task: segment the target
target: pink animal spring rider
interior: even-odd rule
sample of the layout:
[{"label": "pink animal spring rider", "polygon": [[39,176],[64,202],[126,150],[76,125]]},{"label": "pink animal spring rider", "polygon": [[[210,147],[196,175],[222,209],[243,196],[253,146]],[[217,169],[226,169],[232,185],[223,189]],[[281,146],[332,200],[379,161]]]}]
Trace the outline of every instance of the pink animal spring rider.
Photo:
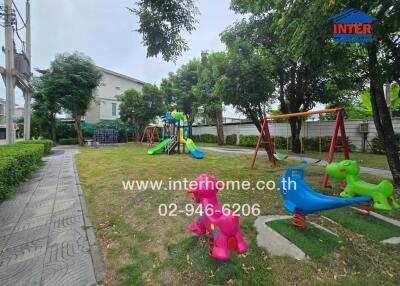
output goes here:
[{"label": "pink animal spring rider", "polygon": [[218,191],[219,191],[216,178],[206,174],[202,174],[196,178],[193,184],[195,187],[188,190],[186,192],[193,195],[193,202],[201,204],[203,214],[193,223],[188,226],[188,230],[198,235],[204,235],[208,230],[209,238],[209,255],[217,259],[224,260],[228,260],[233,250],[240,254],[246,252],[248,247],[246,242],[243,238],[240,229],[239,216],[228,210],[223,210],[219,204],[216,196]]}]

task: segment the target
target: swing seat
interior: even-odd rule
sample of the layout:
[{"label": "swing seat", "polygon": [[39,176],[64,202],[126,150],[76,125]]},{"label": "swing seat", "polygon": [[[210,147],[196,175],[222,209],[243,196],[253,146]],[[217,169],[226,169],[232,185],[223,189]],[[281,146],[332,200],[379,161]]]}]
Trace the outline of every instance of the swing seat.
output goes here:
[{"label": "swing seat", "polygon": [[306,160],[302,157],[300,157],[300,161],[304,164],[306,165],[310,165],[312,166],[317,164],[322,161],[322,159],[318,159],[312,162]]},{"label": "swing seat", "polygon": [[279,161],[283,161],[287,159],[288,157],[288,155],[284,155],[276,153],[274,153],[274,156],[275,160]]}]

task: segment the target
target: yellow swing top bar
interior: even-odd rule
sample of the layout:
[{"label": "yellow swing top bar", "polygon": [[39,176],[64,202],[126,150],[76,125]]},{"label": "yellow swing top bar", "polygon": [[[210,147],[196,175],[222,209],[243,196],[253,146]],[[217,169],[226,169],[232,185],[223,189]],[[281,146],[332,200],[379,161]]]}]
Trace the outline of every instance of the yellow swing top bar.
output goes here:
[{"label": "yellow swing top bar", "polygon": [[274,115],[266,116],[265,119],[283,119],[293,117],[303,117],[315,114],[332,113],[343,110],[342,108],[335,108],[333,109],[329,109],[319,110],[304,112],[293,113]]}]

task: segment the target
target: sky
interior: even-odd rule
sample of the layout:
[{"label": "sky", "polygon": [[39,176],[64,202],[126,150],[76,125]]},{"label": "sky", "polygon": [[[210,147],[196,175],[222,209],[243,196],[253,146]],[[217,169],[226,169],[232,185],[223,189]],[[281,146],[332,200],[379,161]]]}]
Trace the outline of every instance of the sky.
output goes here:
[{"label": "sky", "polygon": [[[48,68],[50,63],[58,53],[79,51],[92,58],[97,65],[150,83],[159,84],[163,78],[193,58],[199,58],[202,50],[215,51],[225,50],[225,46],[220,41],[220,33],[227,27],[243,17],[228,9],[230,0],[198,0],[197,4],[201,14],[197,18],[198,22],[196,31],[184,35],[190,50],[179,57],[176,63],[166,62],[160,57],[146,58],[146,49],[141,43],[141,35],[135,31],[138,27],[138,18],[125,7],[134,7],[136,0],[55,0],[31,0],[32,52],[32,68]],[[24,18],[25,12],[25,0],[13,0]],[[232,108],[226,108],[225,117],[239,117]],[[23,106],[23,97],[18,90],[16,96],[16,103]],[[0,43],[4,46],[4,30],[0,31]],[[4,84],[0,84],[0,97],[4,97]],[[0,65],[4,66],[4,55],[0,57]],[[18,51],[21,46],[18,39],[16,39]],[[24,36],[25,31],[21,30],[19,35]]]}]

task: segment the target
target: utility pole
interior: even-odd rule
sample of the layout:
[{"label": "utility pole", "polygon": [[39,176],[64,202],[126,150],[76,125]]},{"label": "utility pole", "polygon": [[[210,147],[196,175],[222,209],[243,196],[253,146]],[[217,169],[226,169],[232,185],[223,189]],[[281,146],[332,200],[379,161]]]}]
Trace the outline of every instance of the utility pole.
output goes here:
[{"label": "utility pole", "polygon": [[[32,92],[30,89],[26,89],[23,91],[25,100],[24,109],[24,139],[25,141],[30,140],[31,118],[31,102]],[[26,2],[26,20],[25,18],[26,26],[26,56],[28,60],[29,64],[29,73],[31,73],[31,31],[30,8],[30,1],[28,0]],[[31,76],[29,76],[28,81],[30,81]]]},{"label": "utility pole", "polygon": [[5,31],[5,74],[6,96],[6,144],[15,144],[15,124],[14,120],[15,100],[15,78],[13,74],[15,70],[14,65],[14,55],[13,32],[13,21],[14,19],[12,7],[12,0],[4,0],[4,15],[5,23],[4,21]]}]

